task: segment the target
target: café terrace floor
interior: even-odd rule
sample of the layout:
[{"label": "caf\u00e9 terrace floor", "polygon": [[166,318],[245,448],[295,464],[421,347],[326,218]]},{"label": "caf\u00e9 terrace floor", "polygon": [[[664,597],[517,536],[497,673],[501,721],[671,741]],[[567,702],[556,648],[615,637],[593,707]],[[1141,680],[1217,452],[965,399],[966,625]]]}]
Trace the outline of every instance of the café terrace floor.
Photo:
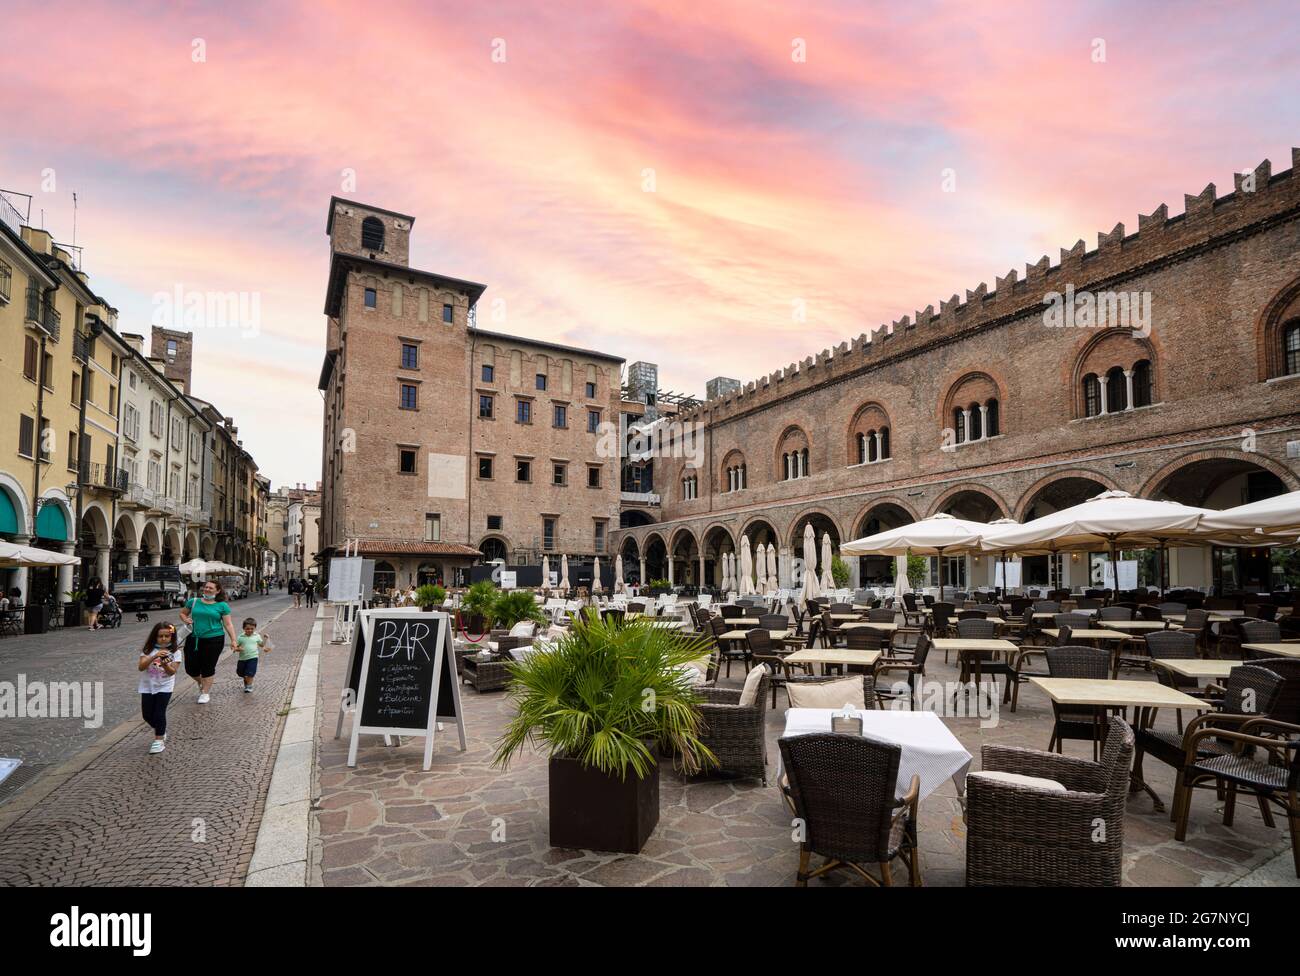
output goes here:
[{"label": "caf\u00e9 terrace floor", "polygon": [[[773,785],[716,775],[686,780],[665,764],[661,770],[659,824],[639,856],[554,849],[548,843],[547,764],[542,755],[524,754],[504,772],[490,766],[493,746],[513,711],[506,691],[481,694],[462,684],[468,752],[458,752],[454,727],[437,742],[431,771],[421,771],[422,740],[412,738],[397,748],[385,748],[376,737],[365,737],[356,769],[346,768],[348,738],[332,739],[347,647],[328,643],[328,630],[321,651],[319,790],[313,882],[328,885],[542,885],[765,886],[794,884],[798,855],[787,810]],[[1130,794],[1126,823],[1124,883],[1133,886],[1218,886],[1238,883],[1300,886],[1294,874],[1284,819],[1267,828],[1253,801],[1239,801],[1233,828],[1221,825],[1221,808],[1212,791],[1197,791],[1186,843],[1176,842],[1168,813],[1156,814],[1146,793]],[[955,786],[950,780],[921,803],[919,830],[924,885],[964,885],[965,832]],[[1051,706],[1040,690],[1024,684],[1015,714],[1004,708],[995,727],[981,730],[979,717],[944,719],[980,767],[980,745],[996,743],[1045,749],[1051,726]],[[774,775],[786,701],[780,690],[777,709],[767,711],[769,781]],[[1172,769],[1148,757],[1144,767],[1148,781],[1169,807],[1174,779]],[[956,682],[956,669],[932,651],[927,679]],[[850,871],[836,871],[810,883],[814,886],[863,884]],[[1066,742],[1066,754],[1090,757],[1088,743]],[[720,685],[741,685],[743,666],[733,664],[731,679],[721,678]],[[1157,723],[1173,727],[1174,715],[1161,711]],[[1125,671],[1133,680],[1153,680],[1147,674]]]}]

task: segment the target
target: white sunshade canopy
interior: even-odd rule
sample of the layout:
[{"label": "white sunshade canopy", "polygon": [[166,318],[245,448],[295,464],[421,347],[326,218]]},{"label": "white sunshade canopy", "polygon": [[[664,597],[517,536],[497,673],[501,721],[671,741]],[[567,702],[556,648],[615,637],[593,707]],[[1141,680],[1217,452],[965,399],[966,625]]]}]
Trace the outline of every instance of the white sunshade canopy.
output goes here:
[{"label": "white sunshade canopy", "polygon": [[817,550],[815,538],[815,532],[810,523],[805,526],[803,545],[803,556],[804,564],[801,597],[805,602],[819,598],[822,594],[817,574]]},{"label": "white sunshade canopy", "polygon": [[753,595],[755,591],[753,583],[753,556],[748,536],[742,536],[741,545],[739,592],[741,596]]},{"label": "white sunshade canopy", "polygon": [[928,518],[843,544],[840,549],[842,555],[931,555],[954,555],[963,550],[970,551],[979,549],[982,536],[990,530],[987,524],[960,519],[945,513],[939,513]]},{"label": "white sunshade canopy", "polygon": [[79,565],[81,561],[77,557],[35,547],[20,545],[0,540],[0,567],[9,568],[18,568],[32,566],[48,566]]},{"label": "white sunshade canopy", "polygon": [[1195,536],[1205,510],[1170,501],[1139,498],[1122,491],[1113,490],[1102,493],[1084,502],[1019,525],[987,527],[982,540],[982,548],[987,551],[1045,548],[1057,550],[1088,547],[1103,548],[1117,546],[1148,546]]},{"label": "white sunshade canopy", "polygon": [[1234,532],[1252,532],[1258,530],[1264,533],[1290,535],[1300,534],[1300,490],[1206,515],[1201,522],[1201,528],[1209,530],[1222,530]]}]

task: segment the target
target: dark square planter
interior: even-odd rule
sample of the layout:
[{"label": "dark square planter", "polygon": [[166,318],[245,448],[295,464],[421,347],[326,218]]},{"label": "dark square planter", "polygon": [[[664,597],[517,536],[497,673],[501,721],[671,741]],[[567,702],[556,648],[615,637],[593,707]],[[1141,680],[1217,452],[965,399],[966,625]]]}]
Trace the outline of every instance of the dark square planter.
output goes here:
[{"label": "dark square planter", "polygon": [[639,779],[629,772],[626,779],[606,775],[593,767],[584,768],[578,759],[551,758],[549,764],[549,832],[551,846],[561,848],[638,854],[659,821],[659,772],[657,762],[646,779]]}]

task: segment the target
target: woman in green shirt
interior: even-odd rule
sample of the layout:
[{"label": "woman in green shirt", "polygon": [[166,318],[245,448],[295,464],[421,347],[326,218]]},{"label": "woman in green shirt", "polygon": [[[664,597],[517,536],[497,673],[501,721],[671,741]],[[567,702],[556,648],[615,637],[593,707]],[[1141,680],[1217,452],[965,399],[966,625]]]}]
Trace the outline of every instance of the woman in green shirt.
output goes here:
[{"label": "woman in green shirt", "polygon": [[187,601],[180,614],[182,621],[191,628],[183,656],[186,672],[199,686],[198,704],[207,704],[210,700],[210,691],[214,680],[217,662],[224,648],[226,637],[234,645],[236,637],[231,619],[231,609],[220,592],[217,582],[208,580],[202,584],[200,598]]}]

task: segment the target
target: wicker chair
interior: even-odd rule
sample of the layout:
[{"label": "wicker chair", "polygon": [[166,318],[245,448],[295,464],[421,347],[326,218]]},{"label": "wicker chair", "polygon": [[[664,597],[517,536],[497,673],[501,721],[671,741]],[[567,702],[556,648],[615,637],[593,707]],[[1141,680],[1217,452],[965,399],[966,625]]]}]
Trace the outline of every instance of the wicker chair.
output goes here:
[{"label": "wicker chair", "polygon": [[[1046,778],[1063,784],[1069,792],[1061,793],[973,776],[967,779],[967,886],[1117,886],[1121,885],[1126,791],[1134,745],[1134,732],[1124,720],[1111,716],[1100,761],[1095,762],[1028,749],[989,745],[982,747],[982,769]],[[1105,835],[1098,840],[1097,823],[1105,824]]]},{"label": "wicker chair", "polygon": [[[1289,680],[1252,662],[1232,669],[1222,689],[1223,694],[1220,710],[1199,715],[1187,724],[1182,734],[1150,727],[1137,732],[1134,778],[1143,781],[1142,766],[1147,754],[1179,771],[1173,795],[1178,796],[1187,759],[1187,747],[1197,732],[1206,729],[1224,730],[1239,729],[1246,723],[1259,718],[1294,719],[1300,706],[1300,680]],[[1197,737],[1197,756],[1204,758],[1228,753],[1232,750],[1213,737]],[[1177,817],[1176,805],[1170,819]]]},{"label": "wicker chair", "polygon": [[765,630],[788,630],[790,626],[790,621],[788,617],[783,614],[764,613],[759,616],[759,627]]},{"label": "wicker chair", "polygon": [[719,650],[720,662],[726,666],[726,677],[730,678],[730,666],[733,661],[738,660],[744,662],[749,661],[749,652],[747,647],[738,649],[729,641],[724,643],[720,637],[732,629],[727,623],[725,618],[715,618],[709,621],[709,626],[712,637]]},{"label": "wicker chair", "polygon": [[[800,886],[833,869],[848,867],[873,885],[892,886],[892,864],[895,859],[904,860],[912,886],[920,886],[921,878],[916,831],[919,777],[914,776],[904,797],[895,799],[901,746],[860,736],[818,733],[779,739],[785,778],[782,788],[804,828],[796,885]],[[820,867],[810,871],[810,858],[815,854],[827,859]],[[863,865],[874,863],[879,868],[879,879],[870,874]]]},{"label": "wicker chair", "polygon": [[845,634],[833,620],[829,611],[822,611],[820,616],[822,631],[823,646],[828,648],[844,646]]},{"label": "wicker chair", "polygon": [[[1194,635],[1179,631],[1158,631],[1146,635],[1145,640],[1148,654],[1153,661],[1175,659],[1195,659],[1199,657]],[[1158,682],[1194,697],[1204,697],[1206,693],[1200,688],[1198,679],[1179,675],[1160,667],[1154,667]],[[1178,733],[1182,735],[1183,723],[1181,710],[1177,710],[1176,715]]]},{"label": "wicker chair", "polygon": [[1166,602],[1158,604],[1157,608],[1162,616],[1169,615],[1185,615],[1188,611],[1188,607],[1185,603],[1177,602]]},{"label": "wicker chair", "polygon": [[1114,606],[1100,608],[1098,612],[1098,620],[1103,621],[1131,621],[1133,618],[1133,610],[1126,607]]},{"label": "wicker chair", "polygon": [[721,616],[723,620],[728,620],[745,617],[749,611],[748,609],[737,604],[727,604],[720,607]]},{"label": "wicker chair", "polygon": [[1054,618],[1056,628],[1068,627],[1073,630],[1089,629],[1093,627],[1093,620],[1091,616],[1085,614],[1069,613],[1057,613]]},{"label": "wicker chair", "polygon": [[[1068,645],[1047,649],[1046,654],[1048,671],[1052,678],[1075,678],[1108,679],[1110,675],[1110,651],[1089,647]],[[1081,710],[1063,709],[1053,701],[1054,722],[1047,750],[1061,752],[1064,739],[1071,739],[1092,741],[1094,745],[1094,759],[1097,746],[1097,730],[1095,713],[1090,709]]]},{"label": "wicker chair", "polygon": [[509,652],[514,649],[531,645],[533,638],[504,636],[497,640],[497,649],[488,661],[481,660],[473,653],[463,656],[460,661],[461,667],[460,677],[462,681],[469,684],[480,693],[504,689],[509,685],[511,678],[509,666],[514,659]]},{"label": "wicker chair", "polygon": [[[1188,739],[1186,762],[1175,797],[1176,840],[1185,841],[1193,788],[1210,784],[1225,795],[1223,824],[1232,827],[1237,791],[1243,790],[1256,796],[1263,819],[1268,826],[1275,826],[1269,804],[1278,805],[1288,820],[1295,873],[1300,879],[1300,725],[1257,718],[1235,731],[1203,730]],[[1232,746],[1232,752],[1207,757],[1200,755],[1199,745],[1211,738],[1218,747]]]},{"label": "wicker chair", "polygon": [[[978,666],[980,677],[994,677],[1000,675],[1005,678],[1003,701],[1012,702],[1012,712],[1018,702],[1018,690],[1020,682],[1020,676],[1015,660],[999,660],[992,655],[996,652],[968,652],[963,655],[963,660],[970,662],[978,656]],[[978,639],[997,639],[999,625],[982,617],[976,618],[968,618],[958,620],[957,627],[958,635],[963,638]],[[974,680],[971,674],[963,673],[962,681]]]},{"label": "wicker chair", "polygon": [[1137,607],[1136,615],[1136,619],[1146,621],[1156,622],[1164,619],[1163,615],[1158,607],[1151,605],[1142,605]]},{"label": "wicker chair", "polygon": [[918,697],[918,680],[924,680],[926,661],[933,644],[927,634],[920,633],[916,643],[909,654],[901,654],[901,648],[894,648],[889,655],[877,659],[874,669],[876,696],[882,703],[887,700],[900,700],[902,693],[893,690],[883,691],[880,680],[880,676],[891,672],[905,674],[908,688],[907,693],[912,710],[918,709],[920,703]]},{"label": "wicker chair", "polygon": [[1243,646],[1250,643],[1275,643],[1281,641],[1281,630],[1279,624],[1275,622],[1256,619],[1249,619],[1240,622],[1237,627],[1241,646],[1242,658],[1249,659],[1269,656],[1268,652],[1262,652],[1248,649]]},{"label": "wicker chair", "polygon": [[769,693],[770,675],[761,677],[754,703],[744,706],[740,705],[741,688],[696,688],[702,702],[697,706],[701,714],[700,740],[718,760],[718,771],[758,778],[766,785],[766,764],[767,758],[765,728],[766,698]]},{"label": "wicker chair", "polygon": [[757,628],[746,633],[746,639],[751,659],[754,664],[761,664],[767,667],[770,673],[769,683],[771,692],[773,710],[777,707],[777,689],[785,685],[788,670],[784,663],[784,657],[788,653],[783,644],[772,641],[768,629]]},{"label": "wicker chair", "polygon": [[886,608],[878,608],[867,611],[867,621],[875,623],[892,623],[896,618],[898,611]]}]

